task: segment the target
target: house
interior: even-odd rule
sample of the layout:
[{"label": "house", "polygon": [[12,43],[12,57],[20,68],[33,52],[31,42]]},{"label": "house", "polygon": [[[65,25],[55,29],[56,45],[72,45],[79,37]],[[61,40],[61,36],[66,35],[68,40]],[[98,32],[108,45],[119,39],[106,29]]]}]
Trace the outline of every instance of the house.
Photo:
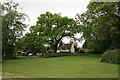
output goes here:
[{"label": "house", "polygon": [[74,43],[70,43],[68,44],[64,44],[59,47],[58,48],[57,53],[59,53],[64,52],[62,53],[67,52],[75,53]]}]

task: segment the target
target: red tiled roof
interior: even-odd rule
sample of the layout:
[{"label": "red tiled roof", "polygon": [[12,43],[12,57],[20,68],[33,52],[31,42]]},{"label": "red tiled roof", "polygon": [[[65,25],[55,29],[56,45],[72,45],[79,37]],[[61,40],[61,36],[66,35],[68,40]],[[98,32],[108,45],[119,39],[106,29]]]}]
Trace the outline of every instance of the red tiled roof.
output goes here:
[{"label": "red tiled roof", "polygon": [[84,52],[91,52],[87,49],[84,49]]},{"label": "red tiled roof", "polygon": [[71,49],[72,44],[71,43],[69,44],[64,44],[57,48],[60,49],[62,48],[63,50],[67,48],[67,49]]}]

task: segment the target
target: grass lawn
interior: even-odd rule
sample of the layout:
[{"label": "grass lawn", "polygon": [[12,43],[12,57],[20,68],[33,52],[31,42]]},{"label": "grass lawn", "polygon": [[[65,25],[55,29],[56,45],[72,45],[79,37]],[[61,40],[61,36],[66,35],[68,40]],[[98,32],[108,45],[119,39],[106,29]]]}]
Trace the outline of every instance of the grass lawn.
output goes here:
[{"label": "grass lawn", "polygon": [[3,73],[2,74],[3,77],[14,78],[46,78],[117,78],[118,76],[118,65],[105,63],[100,62],[100,56],[96,55],[92,55],[88,56],[89,55],[86,55],[82,56],[65,56],[61,57],[43,58],[38,58],[28,59],[30,58],[24,59],[20,59],[8,60],[4,61],[3,65],[2,66]]}]

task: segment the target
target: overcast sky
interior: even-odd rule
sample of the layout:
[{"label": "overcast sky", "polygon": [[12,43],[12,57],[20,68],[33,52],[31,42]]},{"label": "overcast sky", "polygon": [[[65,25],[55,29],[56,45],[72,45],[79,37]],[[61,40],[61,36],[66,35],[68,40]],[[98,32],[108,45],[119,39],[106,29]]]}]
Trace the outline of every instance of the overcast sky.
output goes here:
[{"label": "overcast sky", "polygon": [[[75,18],[75,16],[77,13],[81,14],[85,12],[87,10],[86,8],[90,1],[91,0],[13,0],[19,3],[21,5],[19,5],[22,9],[23,10],[19,10],[24,13],[26,13],[29,17],[30,19],[29,23],[28,21],[29,26],[35,25],[37,20],[37,16],[38,17],[41,15],[39,14],[44,14],[48,11],[52,13],[62,13],[61,16],[66,16],[70,18]],[[67,39],[62,40],[66,43],[67,43],[70,41]],[[80,35],[76,35],[76,37],[80,37]],[[27,33],[29,30],[30,29],[27,29]],[[1,1],[6,1],[4,0],[0,0]],[[80,46],[81,46],[80,42],[79,45]]]},{"label": "overcast sky", "polygon": [[23,12],[27,14],[28,15],[29,15],[31,21],[30,25],[35,25],[36,21],[37,21],[37,17],[41,14],[43,14],[47,12],[48,11],[52,13],[63,13],[60,15],[64,16],[68,16],[70,18],[74,18],[77,13],[81,13],[80,14],[86,11],[86,8],[89,3],[90,0],[18,0],[19,4],[20,2],[20,7],[24,8],[22,9],[22,13]]}]

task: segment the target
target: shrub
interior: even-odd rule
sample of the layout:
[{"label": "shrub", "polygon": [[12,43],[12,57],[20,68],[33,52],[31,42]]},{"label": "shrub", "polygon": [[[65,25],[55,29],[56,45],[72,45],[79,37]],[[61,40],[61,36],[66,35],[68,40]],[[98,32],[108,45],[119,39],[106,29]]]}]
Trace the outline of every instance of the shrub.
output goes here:
[{"label": "shrub", "polygon": [[106,62],[116,64],[120,64],[120,49],[115,49],[113,50],[109,50],[104,53],[101,57],[101,62]]},{"label": "shrub", "polygon": [[49,53],[43,53],[43,56],[46,57],[51,57],[51,54]]},{"label": "shrub", "polygon": [[84,53],[84,49],[80,49],[79,52],[80,53]]},{"label": "shrub", "polygon": [[49,53],[54,53],[54,50],[48,50]]},{"label": "shrub", "polygon": [[67,56],[71,55],[71,53],[60,53],[60,56]]},{"label": "shrub", "polygon": [[58,57],[60,55],[57,53],[50,53],[51,55],[51,57]]},{"label": "shrub", "polygon": [[68,56],[72,54],[70,53],[43,53],[43,56],[46,57],[55,57],[64,56]]}]

